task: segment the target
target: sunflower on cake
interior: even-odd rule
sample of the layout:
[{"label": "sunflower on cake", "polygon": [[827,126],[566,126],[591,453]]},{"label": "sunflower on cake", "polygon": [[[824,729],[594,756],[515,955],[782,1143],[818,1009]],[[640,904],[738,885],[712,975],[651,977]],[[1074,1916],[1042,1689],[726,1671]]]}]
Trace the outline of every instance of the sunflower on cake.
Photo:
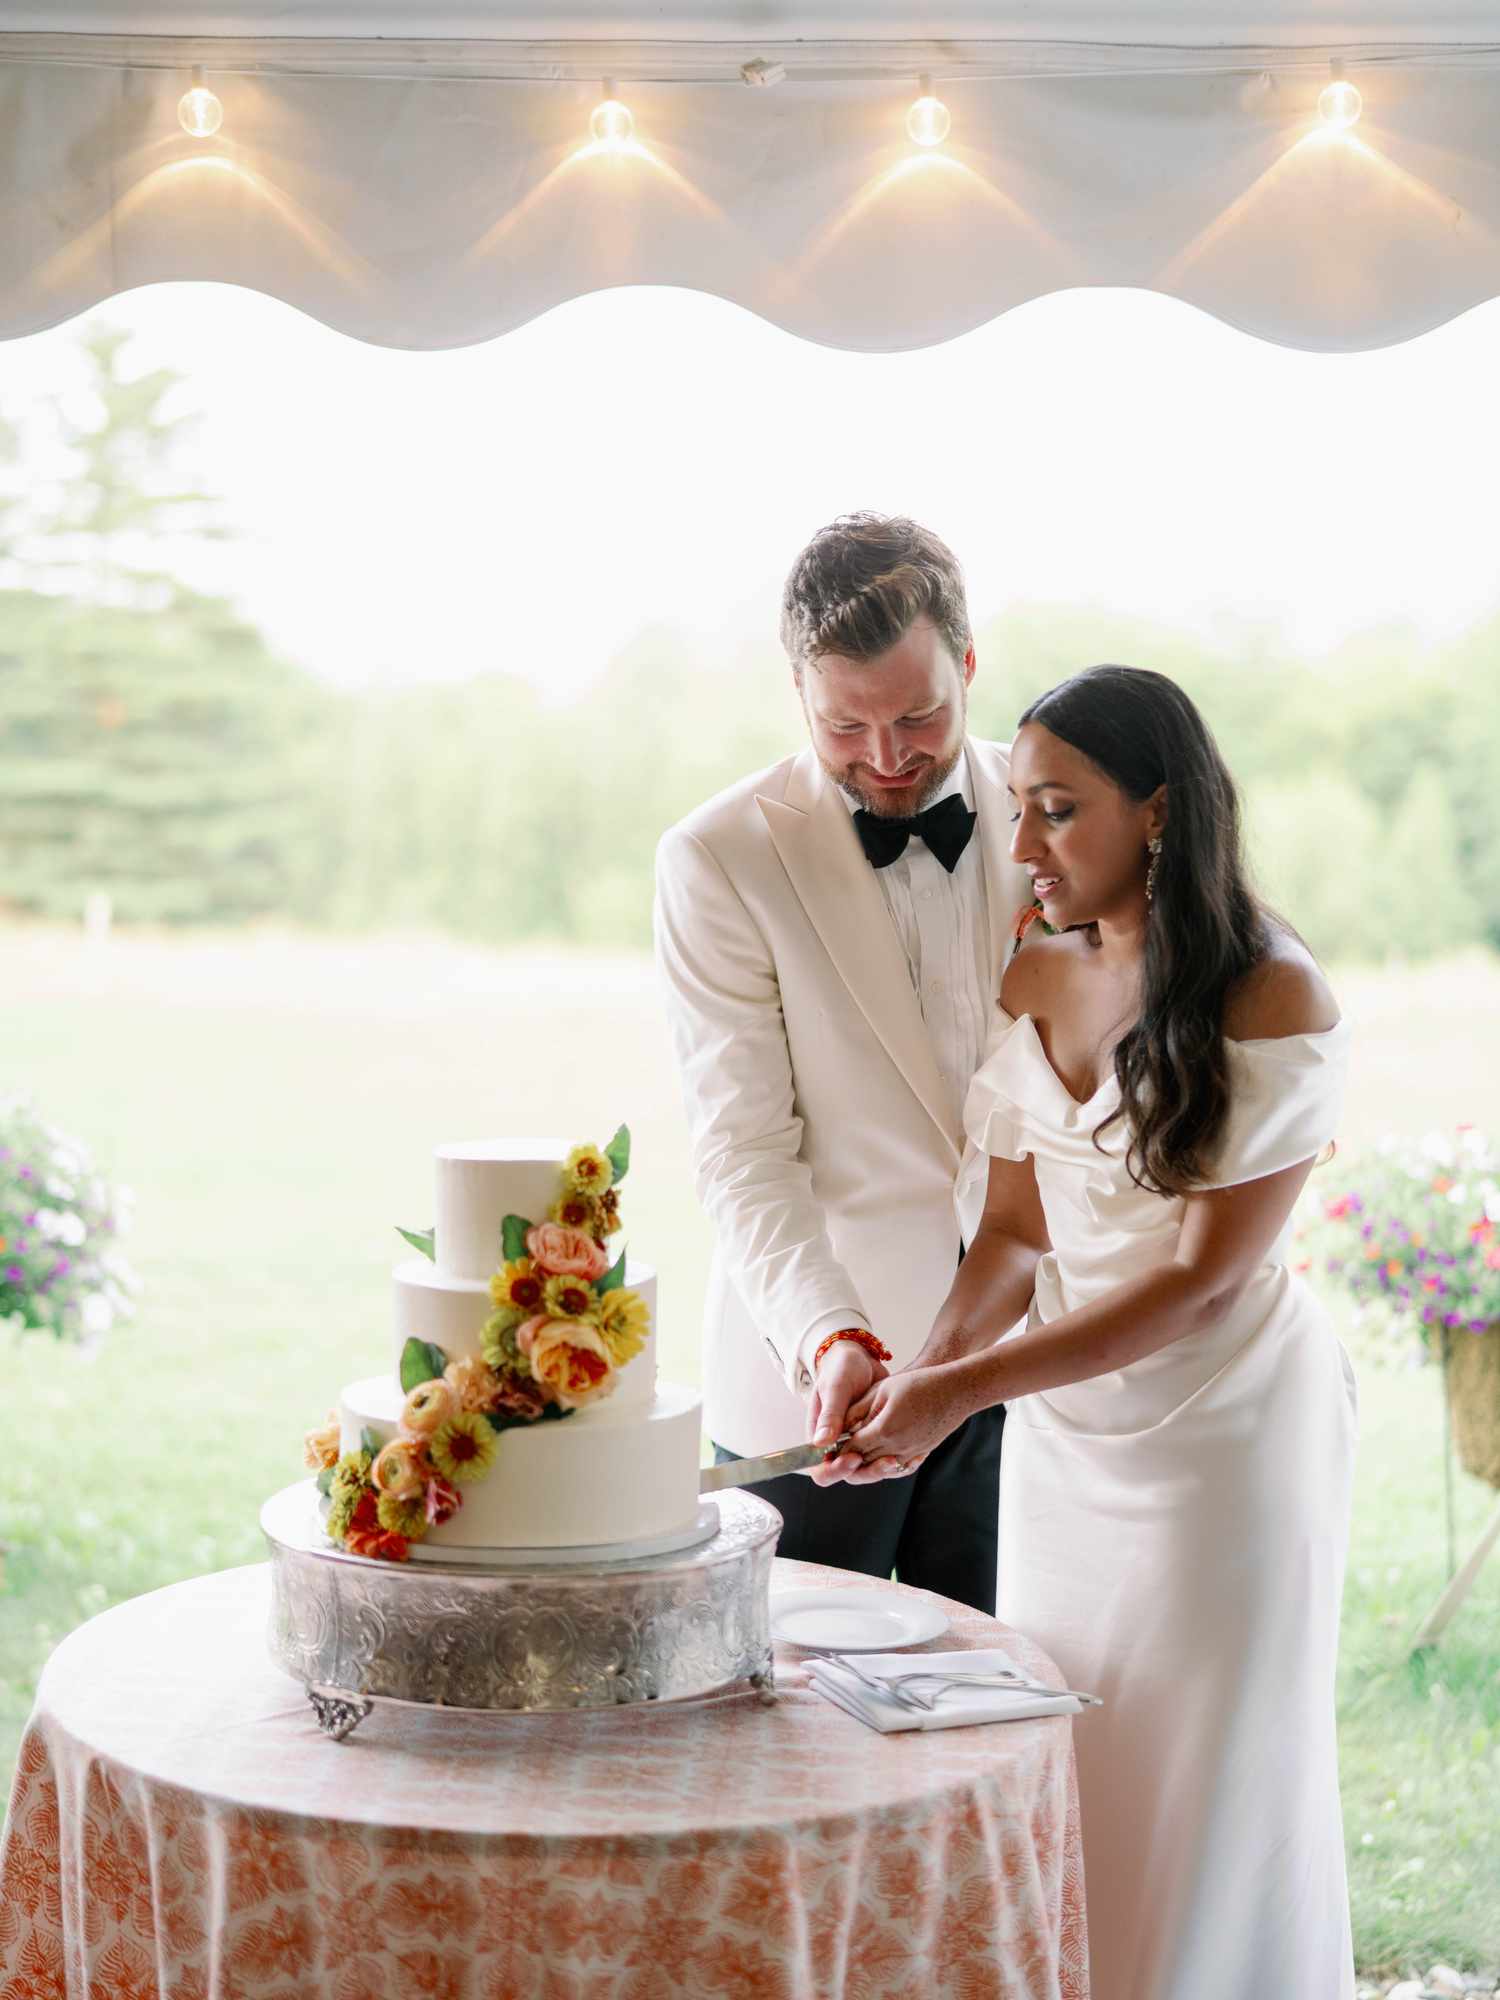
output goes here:
[{"label": "sunflower on cake", "polygon": [[[480,1561],[508,1550],[612,1545],[690,1530],[697,1518],[698,1398],[655,1381],[653,1326],[655,1272],[610,1254],[609,1239],[620,1231],[619,1188],[631,1163],[629,1130],[622,1125],[606,1148],[577,1145],[561,1159],[543,1142],[471,1142],[438,1148],[438,1219],[431,1230],[399,1232],[422,1255],[394,1271],[398,1354],[396,1373],[347,1386],[340,1409],[305,1437],[305,1460],[326,1500],[325,1532],[349,1554],[404,1562],[417,1544],[446,1561]],[[559,1427],[565,1418],[578,1438],[564,1447]]]}]

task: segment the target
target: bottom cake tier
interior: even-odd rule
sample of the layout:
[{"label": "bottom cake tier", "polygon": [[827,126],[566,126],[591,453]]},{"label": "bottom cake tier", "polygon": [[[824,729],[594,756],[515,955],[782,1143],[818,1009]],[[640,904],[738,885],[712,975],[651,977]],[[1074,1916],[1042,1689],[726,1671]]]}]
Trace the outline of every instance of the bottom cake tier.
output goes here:
[{"label": "bottom cake tier", "polygon": [[[515,1427],[500,1433],[495,1459],[485,1475],[464,1488],[464,1504],[452,1519],[432,1529],[413,1552],[481,1563],[505,1549],[559,1549],[645,1543],[692,1532],[698,1515],[701,1398],[690,1388],[662,1382],[651,1405],[617,1410],[605,1403],[560,1420]],[[404,1396],[393,1376],[379,1375],[346,1386],[340,1400],[342,1449],[357,1450],[362,1430],[371,1432],[383,1444],[395,1435]]]}]

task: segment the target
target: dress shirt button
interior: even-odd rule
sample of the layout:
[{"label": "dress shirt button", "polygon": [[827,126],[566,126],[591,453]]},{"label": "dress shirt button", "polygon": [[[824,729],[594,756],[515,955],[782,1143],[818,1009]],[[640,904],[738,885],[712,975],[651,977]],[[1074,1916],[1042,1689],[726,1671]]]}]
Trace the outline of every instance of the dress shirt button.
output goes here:
[{"label": "dress shirt button", "polygon": [[929,901],[933,899],[935,893],[930,887],[921,891],[921,899],[925,901]]},{"label": "dress shirt button", "polygon": [[943,991],[943,981],[939,978],[934,978],[929,981],[929,991],[935,993],[939,993]]}]

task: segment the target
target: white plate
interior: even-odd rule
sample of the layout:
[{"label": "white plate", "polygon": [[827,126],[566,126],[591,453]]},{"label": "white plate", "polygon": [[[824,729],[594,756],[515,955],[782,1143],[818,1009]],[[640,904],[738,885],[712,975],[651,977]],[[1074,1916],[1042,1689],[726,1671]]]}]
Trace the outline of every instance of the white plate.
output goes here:
[{"label": "white plate", "polygon": [[769,1602],[772,1641],[801,1647],[843,1651],[892,1651],[936,1637],[947,1629],[949,1620],[935,1602],[925,1596],[876,1588],[799,1588],[772,1592]]}]

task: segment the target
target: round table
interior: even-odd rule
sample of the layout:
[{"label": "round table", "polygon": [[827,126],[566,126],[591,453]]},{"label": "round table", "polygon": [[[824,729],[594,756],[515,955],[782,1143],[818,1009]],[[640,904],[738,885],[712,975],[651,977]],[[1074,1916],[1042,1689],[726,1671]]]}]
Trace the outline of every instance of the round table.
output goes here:
[{"label": "round table", "polygon": [[[685,1995],[751,2000],[910,2000],[916,1995],[983,2000],[1074,2000],[1088,1993],[1082,1858],[1069,1717],[880,1737],[811,1692],[794,1650],[777,1653],[778,1697],[523,1717],[382,1706],[342,1745],[322,1737],[303,1691],[266,1657],[268,1568],[259,1564],[178,1584],[110,1609],[68,1636],[46,1666],[23,1744],[0,1859],[0,1992],[26,2000],[438,2000],[662,2000]],[[1038,1647],[968,1608],[945,1603],[953,1629],[924,1650],[1002,1643],[1031,1672],[1061,1678]],[[773,1586],[869,1584],[845,1573],[778,1561]]]}]

